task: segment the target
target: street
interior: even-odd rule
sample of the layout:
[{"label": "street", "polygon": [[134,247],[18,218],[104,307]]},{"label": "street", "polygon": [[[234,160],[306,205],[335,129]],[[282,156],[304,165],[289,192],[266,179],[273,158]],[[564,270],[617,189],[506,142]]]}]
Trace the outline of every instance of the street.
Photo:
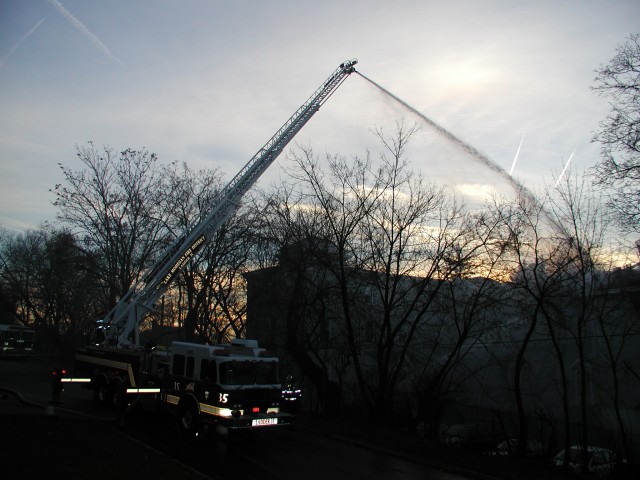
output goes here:
[{"label": "street", "polygon": [[[168,414],[139,409],[122,417],[93,401],[92,392],[74,384],[67,384],[58,405],[51,405],[51,369],[57,365],[48,356],[23,360],[0,359],[0,386],[18,392],[28,405],[11,400],[7,394],[0,402],[0,416],[21,413],[58,415],[70,418],[75,411],[83,418],[99,420],[119,425],[124,433],[211,478],[222,479],[309,479],[381,479],[389,480],[412,479],[459,480],[470,478],[447,472],[393,454],[384,448],[369,448],[342,440],[328,432],[315,431],[297,425],[285,430],[268,429],[226,439],[212,432],[195,439],[185,439],[178,434],[173,418]],[[130,452],[133,462],[140,451],[136,448]]]}]

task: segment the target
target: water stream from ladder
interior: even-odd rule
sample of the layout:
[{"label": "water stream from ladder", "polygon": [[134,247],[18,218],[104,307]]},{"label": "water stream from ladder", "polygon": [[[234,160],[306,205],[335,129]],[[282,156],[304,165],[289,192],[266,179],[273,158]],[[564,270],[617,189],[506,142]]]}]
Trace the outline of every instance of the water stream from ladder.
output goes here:
[{"label": "water stream from ladder", "polygon": [[358,75],[392,99],[414,114],[445,138],[464,150],[475,160],[497,173],[511,184],[515,191],[531,200],[535,198],[531,192],[519,182],[509,175],[507,171],[474,148],[463,141],[441,126],[383,87],[360,72],[356,71]]}]

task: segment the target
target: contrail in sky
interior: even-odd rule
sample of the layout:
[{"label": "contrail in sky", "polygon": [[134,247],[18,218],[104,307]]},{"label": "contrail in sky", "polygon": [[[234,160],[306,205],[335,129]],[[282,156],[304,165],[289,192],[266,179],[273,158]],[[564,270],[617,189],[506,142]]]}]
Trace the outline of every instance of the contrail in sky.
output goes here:
[{"label": "contrail in sky", "polygon": [[515,165],[519,155],[521,149],[525,134],[523,134],[516,152],[509,174],[511,176],[514,170]]},{"label": "contrail in sky", "polygon": [[561,180],[571,161],[575,152],[577,147],[574,147],[574,148],[570,156],[565,165],[558,178],[554,187],[555,188],[557,187]]},{"label": "contrail in sky", "polygon": [[11,56],[21,43],[31,36],[40,25],[46,18],[45,16],[17,42],[14,45],[8,52],[0,61],[0,69],[7,59]]},{"label": "contrail in sky", "polygon": [[123,66],[125,66],[123,62],[108,49],[105,44],[98,39],[93,33],[88,30],[88,28],[73,15],[61,5],[58,0],[48,0],[51,5],[55,8],[76,28],[89,40],[109,57]]}]

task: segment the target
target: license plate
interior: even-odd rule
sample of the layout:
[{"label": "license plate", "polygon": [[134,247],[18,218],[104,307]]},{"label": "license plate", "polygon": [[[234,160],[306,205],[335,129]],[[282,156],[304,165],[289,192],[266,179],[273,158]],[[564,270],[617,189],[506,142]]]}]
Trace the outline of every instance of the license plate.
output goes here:
[{"label": "license plate", "polygon": [[265,418],[263,419],[253,419],[252,422],[252,426],[257,427],[261,426],[276,425],[277,423],[277,418]]}]

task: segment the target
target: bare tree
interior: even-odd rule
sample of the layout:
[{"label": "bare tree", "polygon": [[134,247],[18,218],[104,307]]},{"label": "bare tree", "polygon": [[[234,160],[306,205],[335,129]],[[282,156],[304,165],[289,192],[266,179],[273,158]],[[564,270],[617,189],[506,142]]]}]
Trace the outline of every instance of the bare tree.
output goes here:
[{"label": "bare tree", "polygon": [[597,179],[600,184],[614,188],[610,204],[624,228],[629,231],[640,232],[640,56],[640,34],[633,34],[628,37],[624,43],[617,48],[615,55],[607,65],[599,66],[595,80],[594,91],[610,100],[611,112],[602,122],[593,140],[602,144],[602,159],[596,170]]},{"label": "bare tree", "polygon": [[253,249],[251,243],[255,218],[252,212],[247,209],[241,209],[216,235],[214,239],[203,251],[199,271],[200,276],[198,284],[206,287],[204,301],[200,304],[202,309],[198,317],[196,328],[202,338],[209,342],[220,342],[243,337],[245,333],[245,320],[247,307],[246,294],[246,284],[243,274],[247,271]]},{"label": "bare tree", "polygon": [[15,309],[13,313],[22,324],[33,326],[37,329],[40,349],[58,351],[73,347],[78,342],[86,342],[91,328],[88,320],[96,309],[98,285],[96,271],[96,258],[82,249],[73,235],[66,231],[42,229],[11,237],[5,238],[0,248],[0,276],[4,287],[15,301]]},{"label": "bare tree", "polygon": [[[278,320],[266,342],[276,348],[283,347],[282,358],[290,357],[295,365],[296,372],[313,385],[305,397],[306,402],[317,402],[317,408],[326,413],[336,412],[340,406],[343,385],[342,376],[350,362],[345,333],[337,317],[340,310],[339,289],[332,272],[337,258],[332,244],[328,239],[327,223],[323,211],[308,202],[308,197],[291,185],[285,184],[261,200],[262,205],[255,205],[255,211],[264,212],[256,230],[256,239],[261,251],[271,252],[269,262],[260,254],[258,264],[263,267],[260,277],[261,291],[254,294],[252,308],[271,312]],[[293,365],[288,365],[286,360],[282,363],[293,373]]]},{"label": "bare tree", "polygon": [[518,299],[521,307],[523,324],[525,328],[522,338],[518,339],[518,347],[514,361],[513,384],[518,416],[519,436],[519,454],[524,456],[529,439],[528,423],[522,385],[527,353],[536,332],[541,329],[539,323],[541,319],[546,323],[556,354],[561,377],[562,405],[565,433],[565,448],[570,447],[570,414],[566,368],[563,351],[558,341],[554,326],[554,317],[562,292],[562,281],[567,265],[571,262],[566,245],[562,240],[554,236],[553,227],[557,224],[548,221],[549,215],[539,201],[526,197],[518,197],[513,204],[495,207],[506,226],[505,244],[513,263],[511,284],[513,300]]},{"label": "bare tree", "polygon": [[0,280],[0,324],[11,324],[15,322],[17,309],[17,300],[15,296],[4,282],[4,280]]},{"label": "bare tree", "polygon": [[633,299],[632,289],[640,283],[640,275],[633,269],[628,268],[622,269],[616,268],[601,274],[601,281],[596,297],[596,305],[598,309],[596,316],[598,328],[595,332],[600,334],[600,349],[603,353],[602,367],[607,371],[609,380],[603,385],[606,399],[612,404],[625,458],[630,462],[634,461],[630,435],[632,428],[627,425],[623,416],[623,410],[629,407],[624,394],[625,373],[629,370],[629,362],[633,362],[632,345],[633,338],[640,334],[640,316]]},{"label": "bare tree", "polygon": [[56,185],[54,191],[56,198],[54,205],[61,209],[57,217],[80,237],[84,247],[97,253],[102,262],[100,273],[105,288],[103,310],[108,310],[115,304],[119,297],[125,293],[146,267],[161,240],[164,213],[160,206],[160,178],[156,165],[157,157],[145,150],[127,150],[116,152],[108,146],[99,151],[91,142],[85,147],[77,147],[77,157],[84,168],[76,170],[60,165],[66,183]]},{"label": "bare tree", "polygon": [[598,291],[600,284],[601,271],[610,269],[610,253],[604,248],[609,222],[601,201],[589,189],[584,178],[568,175],[563,183],[557,190],[557,195],[551,197],[550,205],[558,226],[562,226],[562,243],[566,245],[568,262],[565,267],[563,282],[566,287],[565,292],[572,297],[573,310],[567,320],[566,324],[574,340],[577,351],[579,371],[581,429],[581,442],[585,455],[589,440],[589,419],[591,415],[590,394],[589,390],[592,379],[592,368],[593,348],[591,339],[598,322]]},{"label": "bare tree", "polygon": [[356,158],[350,163],[340,156],[326,156],[331,174],[326,180],[312,149],[303,149],[292,154],[298,168],[295,179],[308,188],[306,200],[312,209],[322,214],[324,218],[323,230],[336,259],[328,266],[335,279],[339,294],[344,334],[353,363],[356,381],[368,411],[373,408],[359,353],[360,349],[356,327],[357,322],[353,308],[353,286],[361,283],[358,278],[363,265],[361,242],[357,240],[357,232],[376,198],[382,195],[376,184],[370,186],[368,174],[370,165],[369,159],[363,160]]},{"label": "bare tree", "polygon": [[480,244],[466,235],[468,226],[459,206],[449,200],[443,189],[426,183],[420,175],[410,169],[404,153],[417,128],[398,124],[395,132],[388,136],[382,131],[375,132],[382,148],[378,166],[374,167],[368,155],[365,160],[331,156],[327,157],[328,171],[326,177],[310,149],[294,155],[298,169],[297,180],[307,187],[309,207],[322,213],[324,220],[323,230],[335,256],[335,261],[329,266],[339,292],[342,320],[360,397],[371,418],[384,419],[390,417],[398,385],[405,375],[404,368],[416,335],[441,287],[443,279],[449,278],[480,248]]},{"label": "bare tree", "polygon": [[414,351],[413,364],[423,368],[416,380],[415,387],[419,407],[414,422],[423,424],[425,436],[437,439],[442,414],[448,398],[459,391],[473,379],[482,387],[478,370],[489,367],[484,360],[480,366],[467,357],[472,350],[486,347],[490,358],[492,338],[498,338],[504,317],[501,312],[504,308],[505,296],[508,292],[501,280],[505,272],[504,258],[506,247],[500,236],[502,222],[500,216],[481,212],[467,216],[463,230],[464,234],[448,252],[443,262],[444,280],[435,280],[442,284],[440,293],[434,300],[420,334],[421,341],[418,359]]},{"label": "bare tree", "polygon": [[[251,216],[249,209],[242,209],[227,222],[181,272],[171,293],[178,301],[178,307],[184,304],[184,309],[178,308],[176,321],[182,326],[185,339],[192,342],[197,334],[201,340],[215,343],[243,336],[246,305],[242,273],[246,268],[250,251]],[[206,215],[221,187],[222,177],[217,170],[192,170],[185,164],[173,163],[163,170],[163,188],[162,205],[166,215],[165,227],[167,231],[166,244],[177,240],[193,225]],[[160,252],[169,247],[165,245]]]}]

